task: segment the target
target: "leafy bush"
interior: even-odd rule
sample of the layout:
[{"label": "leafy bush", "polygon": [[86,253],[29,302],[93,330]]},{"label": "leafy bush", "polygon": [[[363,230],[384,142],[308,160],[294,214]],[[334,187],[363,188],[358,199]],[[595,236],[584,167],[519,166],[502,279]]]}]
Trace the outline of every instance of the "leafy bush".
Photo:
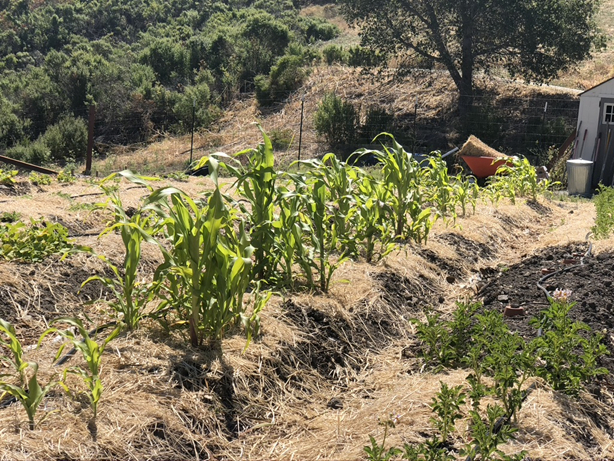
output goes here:
[{"label": "leafy bush", "polygon": [[80,160],[84,158],[86,153],[88,136],[88,130],[86,122],[82,119],[71,116],[67,116],[54,125],[50,126],[42,137],[42,141],[48,149],[51,160],[67,162]]},{"label": "leafy bush", "polygon": [[28,145],[20,145],[12,148],[7,151],[7,156],[19,160],[39,165],[47,164],[51,159],[51,154],[50,150],[41,138]]},{"label": "leafy bush", "polygon": [[324,137],[325,141],[332,147],[344,145],[350,145],[355,143],[358,124],[358,112],[354,106],[333,93],[328,93],[321,102],[318,107],[314,117],[314,122],[316,133],[320,136]]},{"label": "leafy bush", "polygon": [[29,180],[32,184],[37,186],[46,185],[50,185],[51,183],[51,178],[49,175],[37,173],[38,172],[31,172],[29,176]]},{"label": "leafy bush", "polygon": [[323,56],[325,61],[329,66],[335,63],[344,64],[347,62],[348,58],[347,52],[341,47],[336,45],[327,45],[322,51]]},{"label": "leafy bush", "polygon": [[303,65],[303,61],[302,57],[294,55],[285,55],[277,61],[276,65],[272,67],[268,79],[264,76],[258,76],[255,81],[256,93],[256,98],[259,104],[265,106],[284,99],[288,97],[290,93],[298,89],[302,84],[308,73],[307,69]]},{"label": "leafy bush", "polygon": [[614,227],[614,188],[603,186],[601,183],[598,188],[598,193],[594,199],[596,210],[595,224],[591,229],[595,238],[601,239],[608,238],[611,234]]},{"label": "leafy bush", "polygon": [[15,260],[29,262],[36,262],[41,261],[53,254],[65,252],[72,247],[68,240],[68,232],[66,228],[57,222],[53,224],[43,221],[31,220],[30,225],[27,225],[21,222],[4,224],[0,225],[0,256],[8,260]]},{"label": "leafy bush", "polygon": [[377,51],[359,46],[349,48],[347,56],[347,64],[354,67],[373,67],[382,65],[386,61],[386,57]]}]

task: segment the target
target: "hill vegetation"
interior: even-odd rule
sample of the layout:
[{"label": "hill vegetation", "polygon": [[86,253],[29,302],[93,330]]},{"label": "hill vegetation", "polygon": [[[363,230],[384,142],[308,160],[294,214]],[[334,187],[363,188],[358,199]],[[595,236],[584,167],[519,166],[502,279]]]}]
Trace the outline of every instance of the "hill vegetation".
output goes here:
[{"label": "hill vegetation", "polygon": [[338,28],[322,19],[298,15],[298,6],[290,1],[250,0],[196,2],[192,0],[163,2],[109,0],[100,2],[3,0],[0,5],[0,149],[8,149],[10,155],[35,162],[78,160],[83,156],[88,106],[97,106],[98,135],[108,142],[127,143],[147,139],[156,131],[180,133],[191,129],[193,116],[197,127],[206,127],[219,117],[225,107],[242,93],[253,90],[256,77],[276,69],[276,81],[269,83],[266,76],[259,78],[269,93],[280,94],[299,85],[301,75],[295,73],[297,68],[313,59],[310,44],[338,36]]}]

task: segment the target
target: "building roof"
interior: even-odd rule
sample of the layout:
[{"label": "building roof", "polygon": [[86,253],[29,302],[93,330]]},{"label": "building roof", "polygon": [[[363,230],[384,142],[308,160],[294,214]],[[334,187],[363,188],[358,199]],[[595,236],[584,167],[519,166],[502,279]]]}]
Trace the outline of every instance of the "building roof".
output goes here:
[{"label": "building roof", "polygon": [[586,90],[579,94],[580,97],[585,94],[601,86],[614,80],[614,77],[612,77],[598,84],[593,87]]}]

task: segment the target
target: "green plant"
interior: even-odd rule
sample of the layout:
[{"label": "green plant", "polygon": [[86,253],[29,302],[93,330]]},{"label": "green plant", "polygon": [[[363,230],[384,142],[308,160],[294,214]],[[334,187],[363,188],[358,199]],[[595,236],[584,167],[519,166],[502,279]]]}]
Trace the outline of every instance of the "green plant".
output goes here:
[{"label": "green plant", "polygon": [[0,185],[8,186],[12,186],[16,184],[16,182],[14,178],[20,173],[16,170],[9,170],[7,171],[0,169]]},{"label": "green plant", "polygon": [[249,149],[238,153],[234,156],[247,156],[249,164],[244,168],[237,168],[227,163],[222,165],[227,169],[237,178],[236,185],[239,194],[248,202],[248,208],[241,201],[237,204],[249,220],[251,244],[254,248],[255,263],[253,267],[253,276],[260,279],[269,279],[275,275],[279,258],[274,249],[275,240],[274,219],[275,202],[277,197],[276,185],[277,177],[272,142],[260,126],[264,142],[258,145],[257,149]]},{"label": "green plant", "polygon": [[318,107],[314,117],[314,124],[317,135],[322,136],[329,145],[334,147],[351,145],[355,142],[358,123],[358,114],[354,106],[333,93],[328,93],[324,97]]},{"label": "green plant", "polygon": [[418,339],[423,343],[422,355],[426,364],[430,364],[440,366],[446,366],[455,360],[456,356],[452,345],[452,341],[446,324],[441,319],[441,314],[426,312],[426,323],[422,323],[416,319],[410,320],[416,327]]},{"label": "green plant", "polygon": [[180,172],[172,172],[167,174],[166,177],[172,180],[180,182],[188,182],[190,176],[183,172],[179,171]]},{"label": "green plant", "polygon": [[383,181],[390,192],[389,198],[395,224],[395,232],[397,237],[411,239],[419,243],[426,242],[433,223],[431,219],[431,212],[429,208],[423,209],[423,198],[420,191],[421,171],[420,165],[413,157],[411,153],[406,152],[393,136],[387,133],[383,133],[379,136],[388,136],[392,142],[392,148],[384,146],[383,150],[368,150],[362,149],[357,152],[359,156],[370,154],[382,164],[382,171]]},{"label": "green plant", "polygon": [[[27,362],[23,360],[23,349],[21,344],[17,337],[14,326],[0,318],[0,332],[5,338],[0,337],[0,347],[3,349],[9,349],[11,357],[0,355],[0,361],[5,361],[10,363],[17,374],[16,376],[8,374],[0,374],[0,391],[10,395],[19,401],[26,411],[29,421],[29,426],[32,431],[35,427],[35,416],[38,408],[47,392],[57,383],[51,382],[42,387],[38,380],[38,364],[33,362]],[[12,383],[5,381],[5,378],[13,378]],[[29,374],[27,370],[31,370]]]},{"label": "green plant", "polygon": [[531,324],[536,328],[541,329],[542,334],[533,341],[536,355],[540,361],[535,373],[550,383],[554,389],[573,395],[577,394],[584,383],[599,375],[608,374],[607,369],[597,366],[598,359],[608,353],[606,346],[602,342],[602,334],[593,334],[591,328],[582,322],[574,321],[568,316],[575,303],[569,303],[566,299],[560,300],[552,298],[548,309],[544,310],[539,317],[532,319]]},{"label": "green plant", "polygon": [[366,452],[369,461],[387,461],[402,453],[401,450],[395,447],[386,448],[386,441],[389,429],[395,427],[398,418],[391,414],[391,417],[383,421],[378,418],[378,424],[384,428],[384,431],[381,444],[380,445],[373,436],[369,435],[371,446],[366,446],[362,449]]},{"label": "green plant", "polygon": [[21,222],[4,224],[0,225],[0,256],[8,260],[16,260],[28,262],[36,262],[41,261],[51,255],[68,251],[72,246],[68,239],[68,232],[66,228],[57,222],[52,224],[42,220],[38,221],[31,218],[29,226]]},{"label": "green plant", "polygon": [[[221,338],[226,329],[242,320],[246,308],[244,298],[251,282],[254,248],[251,244],[243,222],[236,217],[235,213],[227,208],[217,182],[219,161],[212,156],[201,160],[198,167],[207,165],[216,187],[205,204],[198,203],[176,188],[168,187],[156,190],[145,200],[143,211],[155,213],[162,221],[161,236],[169,241],[169,245],[159,241],[159,247],[164,257],[164,262],[156,271],[156,280],[163,284],[168,297],[160,308],[173,307],[181,319],[188,322],[191,345],[198,346],[205,337],[213,339]],[[247,325],[256,325],[255,320]],[[251,331],[247,331],[249,341]]]},{"label": "green plant", "polygon": [[6,211],[8,212],[3,212],[0,216],[0,222],[3,223],[13,223],[17,222],[21,218],[21,214],[20,213],[15,211],[10,212]]},{"label": "green plant", "polygon": [[44,174],[40,174],[36,172],[31,172],[29,175],[29,181],[34,185],[39,186],[46,185],[50,185],[51,183],[51,177],[48,175]]},{"label": "green plant", "polygon": [[511,162],[511,165],[506,163],[498,167],[496,175],[491,177],[488,189],[494,189],[493,193],[497,197],[501,196],[509,198],[513,204],[518,197],[529,197],[530,200],[536,201],[538,195],[543,193],[555,184],[546,179],[539,180],[535,169],[526,158],[520,159],[516,158],[512,158],[507,162]]},{"label": "green plant", "polygon": [[325,61],[329,66],[335,63],[344,64],[348,58],[347,54],[343,48],[339,46],[335,45],[328,45],[322,49],[322,54]]},{"label": "green plant", "polygon": [[594,200],[596,211],[595,223],[591,230],[595,238],[599,239],[603,239],[610,236],[614,227],[614,188],[605,186],[601,184],[598,187],[598,193]]},{"label": "green plant", "polygon": [[[136,329],[144,314],[144,309],[157,293],[157,283],[147,283],[138,280],[138,270],[141,258],[141,248],[144,240],[152,240],[150,235],[152,223],[152,216],[143,216],[139,210],[130,216],[125,213],[117,187],[106,184],[119,175],[113,173],[99,184],[109,199],[103,204],[97,204],[97,208],[106,208],[112,211],[116,221],[107,227],[100,235],[100,237],[119,229],[124,247],[124,258],[122,270],[115,265],[104,255],[95,255],[100,259],[105,262],[111,270],[115,277],[92,276],[82,283],[82,287],[94,281],[99,281],[114,294],[115,300],[110,302],[111,307],[122,316],[122,320],[129,330]],[[125,171],[118,174],[144,186],[146,178],[134,176],[130,171]],[[95,254],[91,248],[82,248],[80,249]]]},{"label": "green plant", "polygon": [[[96,419],[98,406],[104,388],[100,376],[102,361],[102,356],[105,349],[109,342],[118,336],[121,330],[121,325],[117,325],[115,329],[99,344],[90,337],[81,320],[74,318],[59,318],[52,321],[49,325],[65,324],[75,329],[81,337],[77,336],[73,329],[62,330],[53,326],[44,332],[40,338],[38,344],[39,346],[47,335],[51,333],[57,333],[62,337],[70,342],[82,355],[87,365],[87,371],[78,366],[71,367],[64,370],[63,381],[60,383],[70,395],[70,391],[66,383],[66,377],[68,373],[75,374],[82,378],[88,389],[89,393],[87,394],[93,413],[93,418]],[[54,360],[56,360],[60,357],[67,343],[64,343],[59,349]]]},{"label": "green plant", "polygon": [[432,399],[431,408],[437,417],[431,419],[431,421],[439,431],[441,436],[440,440],[443,445],[448,441],[448,436],[455,428],[455,421],[461,418],[463,413],[459,409],[465,402],[465,395],[462,385],[451,387],[440,381],[440,390],[436,397]]},{"label": "green plant", "polygon": [[470,411],[471,422],[470,427],[474,443],[468,443],[461,452],[461,456],[466,456],[470,459],[484,461],[520,461],[526,457],[526,452],[521,452],[511,456],[506,455],[499,447],[501,445],[512,439],[517,429],[504,422],[506,415],[505,411],[500,405],[487,405],[487,420],[483,421],[480,413],[474,410]]},{"label": "green plant", "polygon": [[76,181],[76,177],[74,174],[74,169],[69,168],[65,168],[59,172],[57,176],[57,178],[58,182],[68,184],[74,183]]}]

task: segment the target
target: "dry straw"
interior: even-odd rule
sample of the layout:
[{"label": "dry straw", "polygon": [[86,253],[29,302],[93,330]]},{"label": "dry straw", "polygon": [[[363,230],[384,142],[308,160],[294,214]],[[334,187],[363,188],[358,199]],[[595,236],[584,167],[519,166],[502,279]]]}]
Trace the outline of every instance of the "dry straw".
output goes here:
[{"label": "dry straw", "polygon": [[458,154],[461,155],[475,157],[505,158],[509,157],[502,153],[497,151],[489,146],[473,135],[471,135],[462,147]]},{"label": "dry straw", "polygon": [[[306,293],[276,297],[262,314],[263,335],[243,353],[245,337],[232,331],[223,342],[191,349],[180,329],[168,335],[152,322],[145,322],[142,329],[114,340],[106,350],[101,374],[105,390],[100,403],[97,427],[98,443],[93,441],[86,425],[91,415],[87,402],[73,401],[57,389],[39,410],[46,418],[35,431],[27,431],[27,417],[17,404],[0,409],[0,460],[95,459],[168,460],[207,459],[296,460],[305,459],[362,460],[369,435],[382,436],[376,419],[400,413],[401,421],[389,437],[392,444],[422,442],[431,431],[429,403],[439,389],[440,379],[451,385],[462,384],[467,373],[461,370],[438,375],[422,371],[408,318],[422,318],[424,306],[430,305],[448,316],[463,285],[468,296],[475,292],[468,282],[473,271],[505,259],[510,263],[554,238],[582,241],[594,209],[590,203],[573,203],[550,207],[547,214],[525,207],[500,205],[496,210],[483,204],[473,216],[458,219],[463,232],[437,223],[427,246],[405,245],[378,266],[355,262],[343,266],[335,277],[329,296]],[[45,329],[45,321],[61,315],[86,315],[98,324],[109,321],[104,302],[85,306],[83,294],[77,294],[78,284],[91,274],[105,269],[96,259],[81,255],[37,265],[0,263],[0,310],[11,313],[26,346],[35,344],[37,336]],[[612,427],[610,406],[584,395],[576,402],[556,394],[542,384],[531,394],[519,415],[520,429],[518,440],[504,447],[509,453],[527,449],[532,457],[547,460],[575,457],[602,458],[614,456],[610,438],[602,427]],[[28,359],[40,362],[43,381],[58,372],[50,363],[58,347],[50,337],[40,350],[28,349]],[[115,259],[122,259],[117,235],[100,239],[78,236],[79,243],[91,245]],[[56,185],[23,201],[23,215],[44,213],[44,209],[28,204],[49,202],[61,188]],[[47,212],[70,224],[74,215],[53,204]],[[466,420],[458,423],[457,447],[468,441]],[[143,190],[126,190],[126,201],[137,205]],[[192,179],[185,189],[202,190],[200,179]],[[145,267],[155,267],[155,255],[147,254]],[[443,272],[453,270],[457,279],[451,284]],[[491,253],[469,252],[477,246],[490,248]],[[565,219],[565,228],[551,230]],[[82,365],[78,356],[68,364]],[[90,291],[87,296],[108,294]],[[78,379],[71,384],[79,389]]]}]

